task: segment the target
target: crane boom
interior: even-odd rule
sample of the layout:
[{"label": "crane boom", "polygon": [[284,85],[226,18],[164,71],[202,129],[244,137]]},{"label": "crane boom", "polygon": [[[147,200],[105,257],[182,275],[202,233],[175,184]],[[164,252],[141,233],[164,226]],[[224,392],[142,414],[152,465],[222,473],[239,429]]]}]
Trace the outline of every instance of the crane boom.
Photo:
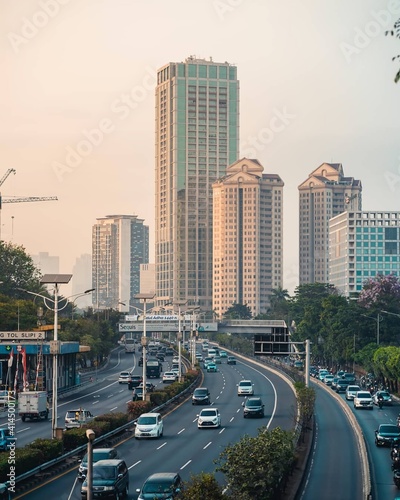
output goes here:
[{"label": "crane boom", "polygon": [[55,195],[51,197],[26,197],[16,198],[2,199],[2,203],[13,203],[26,202],[47,201],[58,201],[58,199]]},{"label": "crane boom", "polygon": [[15,174],[16,172],[16,170],[12,168],[8,169],[1,179],[0,182],[0,186],[1,186],[10,174],[13,173]]}]

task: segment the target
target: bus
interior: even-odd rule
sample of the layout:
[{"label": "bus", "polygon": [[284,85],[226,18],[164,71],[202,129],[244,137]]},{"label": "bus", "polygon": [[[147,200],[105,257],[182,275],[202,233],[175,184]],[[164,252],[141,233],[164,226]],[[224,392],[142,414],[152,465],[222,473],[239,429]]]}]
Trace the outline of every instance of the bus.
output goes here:
[{"label": "bus", "polygon": [[132,333],[126,333],[124,337],[124,341],[125,353],[135,353],[136,344],[137,342]]}]

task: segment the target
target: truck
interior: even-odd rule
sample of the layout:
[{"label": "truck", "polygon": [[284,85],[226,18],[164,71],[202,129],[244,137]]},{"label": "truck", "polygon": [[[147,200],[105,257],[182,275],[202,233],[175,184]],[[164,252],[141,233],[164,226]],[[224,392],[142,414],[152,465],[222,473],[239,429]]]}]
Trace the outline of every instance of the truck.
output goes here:
[{"label": "truck", "polygon": [[46,391],[24,391],[19,393],[18,400],[19,415],[24,423],[27,418],[33,420],[48,419],[49,410],[48,406],[47,393]]},{"label": "truck", "polygon": [[160,361],[156,358],[149,358],[146,363],[146,376],[149,378],[159,378],[162,370],[162,365]]}]

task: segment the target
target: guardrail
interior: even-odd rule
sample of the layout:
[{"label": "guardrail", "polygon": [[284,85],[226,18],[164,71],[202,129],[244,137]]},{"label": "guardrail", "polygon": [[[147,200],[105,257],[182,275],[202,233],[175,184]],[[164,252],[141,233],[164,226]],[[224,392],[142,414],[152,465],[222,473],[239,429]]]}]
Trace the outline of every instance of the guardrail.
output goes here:
[{"label": "guardrail", "polygon": [[[27,480],[34,476],[43,472],[55,466],[64,462],[87,449],[87,443],[63,455],[41,465],[27,472],[16,477],[16,482],[17,484]],[[137,419],[135,419],[114,430],[95,439],[93,444],[97,444],[123,433],[125,431],[134,426]],[[154,412],[160,412],[165,408],[177,401],[187,394],[191,392],[198,382],[200,375],[195,381],[183,391],[161,405],[151,410]]]}]

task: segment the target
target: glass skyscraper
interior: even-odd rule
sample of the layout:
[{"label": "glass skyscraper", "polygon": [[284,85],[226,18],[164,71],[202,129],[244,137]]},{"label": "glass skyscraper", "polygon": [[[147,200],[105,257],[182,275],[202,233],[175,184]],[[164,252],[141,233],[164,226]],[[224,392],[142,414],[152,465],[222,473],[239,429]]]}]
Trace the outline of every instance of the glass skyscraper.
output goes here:
[{"label": "glass skyscraper", "polygon": [[155,240],[156,292],[157,302],[161,305],[167,301],[188,301],[189,305],[198,305],[204,310],[211,310],[212,300],[212,183],[225,174],[226,167],[239,158],[239,83],[237,79],[237,68],[227,62],[219,63],[191,56],[181,63],[170,63],[158,70],[156,93],[156,133]]}]

